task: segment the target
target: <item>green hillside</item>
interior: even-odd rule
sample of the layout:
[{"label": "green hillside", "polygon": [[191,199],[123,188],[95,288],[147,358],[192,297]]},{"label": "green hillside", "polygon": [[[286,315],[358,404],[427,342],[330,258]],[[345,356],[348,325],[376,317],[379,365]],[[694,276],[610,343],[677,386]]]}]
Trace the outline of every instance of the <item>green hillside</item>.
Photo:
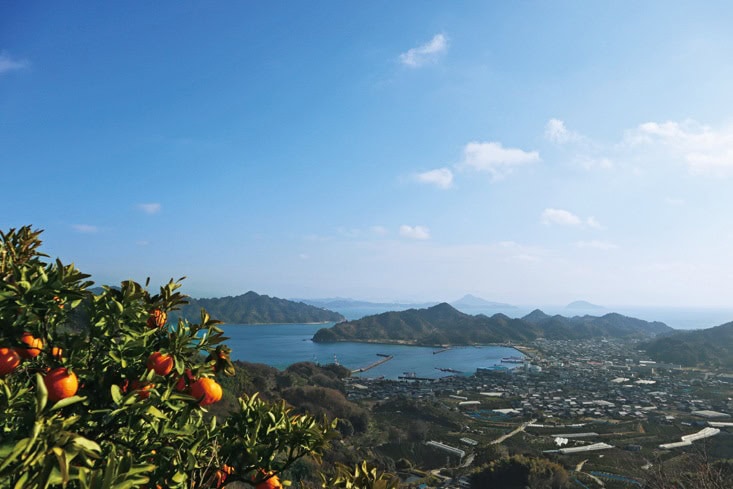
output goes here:
[{"label": "green hillside", "polygon": [[587,316],[570,318],[547,315],[537,310],[520,319],[513,319],[500,313],[490,317],[483,315],[468,315],[457,310],[445,302],[429,308],[385,313],[366,317],[359,320],[343,322],[329,328],[319,330],[312,340],[318,342],[352,341],[391,342],[425,345],[439,345],[446,344],[459,345],[516,342],[523,342],[542,337],[550,339],[581,339],[607,337],[649,337],[672,329],[662,323],[652,323],[616,314],[609,314],[602,317]]},{"label": "green hillside", "polygon": [[733,368],[733,321],[716,327],[694,331],[680,332],[667,336],[655,339],[641,345],[654,360],[680,364],[686,366],[700,366]]},{"label": "green hillside", "polygon": [[189,298],[189,304],[182,307],[180,311],[173,312],[172,317],[181,316],[190,320],[199,320],[201,307],[206,309],[211,316],[230,324],[300,323],[336,322],[345,319],[339,314],[329,310],[301,303],[255,293],[251,291],[243,295],[218,298],[198,299]]}]

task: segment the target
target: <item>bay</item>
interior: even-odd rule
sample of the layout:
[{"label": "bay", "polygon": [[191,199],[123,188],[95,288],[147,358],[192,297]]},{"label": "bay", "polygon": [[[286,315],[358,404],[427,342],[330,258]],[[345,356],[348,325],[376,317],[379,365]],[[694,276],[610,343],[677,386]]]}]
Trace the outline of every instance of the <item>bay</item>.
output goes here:
[{"label": "bay", "polygon": [[497,346],[455,347],[434,355],[439,348],[384,344],[350,342],[328,343],[315,343],[310,340],[318,329],[333,326],[329,324],[225,325],[221,327],[229,339],[226,343],[232,350],[231,359],[266,364],[282,370],[294,363],[303,361],[325,364],[336,362],[352,370],[366,367],[384,358],[377,354],[392,355],[392,359],[368,371],[353,374],[360,377],[395,379],[410,372],[418,377],[437,378],[457,374],[437,370],[441,368],[458,371],[463,375],[471,375],[480,367],[487,367],[501,363],[502,358],[523,355],[513,348]]}]

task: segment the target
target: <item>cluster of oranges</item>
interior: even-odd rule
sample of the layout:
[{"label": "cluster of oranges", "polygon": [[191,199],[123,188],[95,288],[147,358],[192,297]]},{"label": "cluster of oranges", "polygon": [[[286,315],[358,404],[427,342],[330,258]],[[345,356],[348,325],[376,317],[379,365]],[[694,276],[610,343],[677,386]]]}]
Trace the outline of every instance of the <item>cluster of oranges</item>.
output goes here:
[{"label": "cluster of oranges", "polygon": [[[20,366],[22,360],[38,357],[45,347],[42,339],[34,337],[30,332],[24,332],[19,339],[20,343],[25,345],[13,348],[5,347],[0,348],[0,377],[10,374]],[[196,379],[192,376],[191,371],[187,370],[185,374],[179,378],[176,384],[176,390],[189,394],[199,400],[199,405],[204,406],[212,404],[221,400],[223,393],[221,386],[213,379],[204,377]],[[76,395],[79,387],[78,377],[74,372],[64,367],[58,367],[46,371],[44,378],[44,384],[48,392],[48,400],[55,402]],[[174,363],[173,356],[160,352],[153,352],[147,360],[146,367],[160,376],[166,377],[173,371]],[[126,381],[122,387],[123,392],[127,392],[128,388],[138,392],[139,399],[147,399],[154,384],[135,380],[130,384]],[[150,312],[146,325],[152,328],[161,328],[165,326],[167,319],[167,314],[158,308]],[[50,349],[50,355],[57,360],[63,360],[63,350],[55,346]]]},{"label": "cluster of oranges", "polygon": [[[0,376],[5,376],[15,371],[23,360],[37,357],[43,351],[44,343],[42,339],[36,338],[29,332],[25,332],[20,336],[20,341],[24,346],[13,348],[4,347],[0,349]],[[79,385],[76,374],[64,367],[58,367],[47,371],[44,377],[44,383],[48,392],[48,399],[54,402],[73,396],[77,393]],[[50,352],[53,358],[61,359],[64,351],[57,347],[53,347]]]}]

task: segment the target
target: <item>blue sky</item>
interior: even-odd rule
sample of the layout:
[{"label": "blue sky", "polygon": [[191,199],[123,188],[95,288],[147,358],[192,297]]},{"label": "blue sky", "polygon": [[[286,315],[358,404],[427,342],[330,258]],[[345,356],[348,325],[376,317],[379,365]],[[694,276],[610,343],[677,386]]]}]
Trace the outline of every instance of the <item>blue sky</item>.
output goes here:
[{"label": "blue sky", "polygon": [[0,163],[4,196],[0,224],[3,229],[29,224],[45,230],[46,252],[75,263],[99,283],[187,276],[185,291],[194,296],[232,295],[251,290],[281,297],[352,297],[376,300],[453,300],[467,293],[514,304],[563,304],[579,298],[602,304],[729,306],[733,263],[733,29],[733,6],[728,2],[405,2],[388,2],[48,3],[0,2]]}]

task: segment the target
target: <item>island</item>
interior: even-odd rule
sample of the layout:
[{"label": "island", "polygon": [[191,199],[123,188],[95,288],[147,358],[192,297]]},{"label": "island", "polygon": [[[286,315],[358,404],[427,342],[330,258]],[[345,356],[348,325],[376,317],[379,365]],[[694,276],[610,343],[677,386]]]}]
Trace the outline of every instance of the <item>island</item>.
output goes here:
[{"label": "island", "polygon": [[612,313],[600,317],[590,316],[566,317],[558,315],[550,316],[537,309],[523,318],[511,318],[503,314],[496,314],[490,317],[482,314],[470,315],[459,311],[446,302],[428,308],[384,313],[365,317],[358,320],[340,322],[332,327],[320,329],[313,337],[313,341],[325,343],[343,341],[393,343],[430,346],[445,345],[512,344],[527,342],[540,338],[556,340],[569,340],[601,338],[652,338],[658,334],[671,332],[672,328],[660,322],[649,322]]}]

